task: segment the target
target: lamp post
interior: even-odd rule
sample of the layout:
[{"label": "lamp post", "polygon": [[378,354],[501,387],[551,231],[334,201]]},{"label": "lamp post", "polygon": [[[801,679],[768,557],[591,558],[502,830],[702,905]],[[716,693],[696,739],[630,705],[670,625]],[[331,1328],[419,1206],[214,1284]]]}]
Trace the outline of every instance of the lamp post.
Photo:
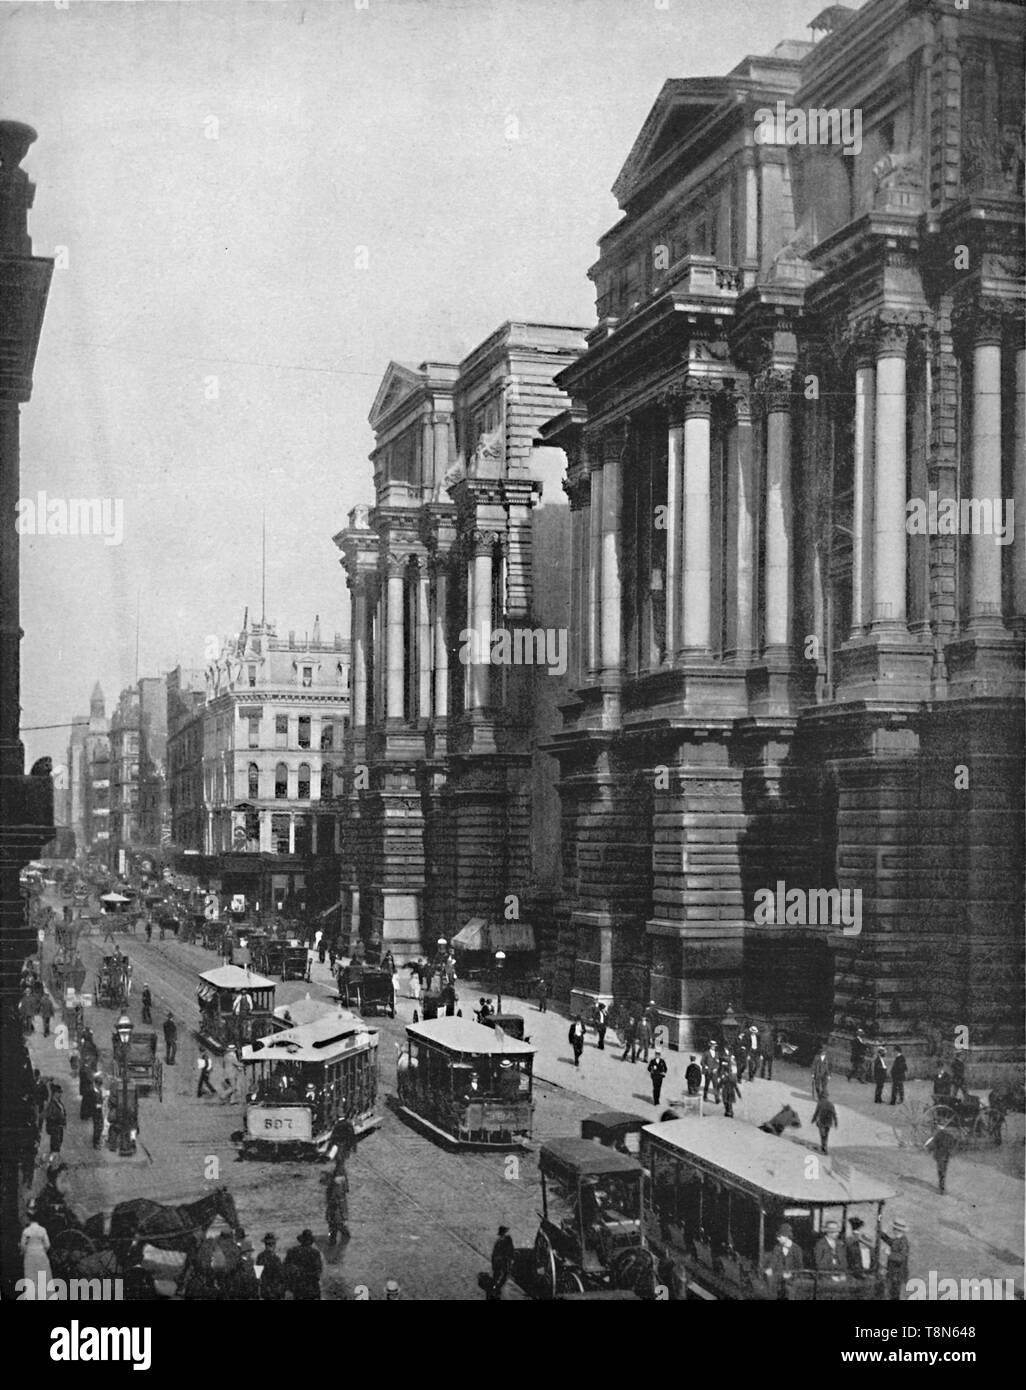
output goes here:
[{"label": "lamp post", "polygon": [[129,1014],[125,1013],[117,1021],[115,1029],[121,1048],[122,1091],[119,1112],[119,1156],[129,1156],[133,1152],[128,1121],[128,1098],[129,1074],[127,1053],[132,1034],[132,1022]]},{"label": "lamp post", "polygon": [[502,950],[497,950],[494,955],[496,965],[497,979],[497,994],[498,1002],[497,1013],[501,1015],[503,1010],[502,1001],[502,970],[505,962],[506,956]]}]

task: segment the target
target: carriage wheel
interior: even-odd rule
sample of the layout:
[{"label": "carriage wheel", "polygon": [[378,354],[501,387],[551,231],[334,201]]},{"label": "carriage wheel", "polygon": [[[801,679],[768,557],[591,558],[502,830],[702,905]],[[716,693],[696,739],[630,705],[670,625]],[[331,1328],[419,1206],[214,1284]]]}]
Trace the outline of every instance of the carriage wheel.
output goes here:
[{"label": "carriage wheel", "polygon": [[939,1104],[931,1106],[929,1111],[933,1131],[946,1126],[959,1135],[960,1140],[967,1138],[971,1130],[971,1121],[967,1127],[956,1109],[946,1104]]},{"label": "carriage wheel", "polygon": [[899,1147],[921,1148],[932,1135],[934,1128],[932,1116],[933,1107],[918,1100],[908,1100],[900,1107],[892,1125],[893,1130]]},{"label": "carriage wheel", "polygon": [[554,1298],[557,1287],[557,1267],[555,1253],[550,1240],[543,1230],[539,1230],[534,1243],[534,1271],[545,1298]]},{"label": "carriage wheel", "polygon": [[584,1284],[579,1274],[568,1266],[560,1271],[557,1280],[557,1292],[562,1294],[584,1293]]},{"label": "carriage wheel", "polygon": [[972,1140],[982,1140],[992,1132],[991,1125],[992,1118],[986,1111],[982,1110],[974,1115],[966,1137]]},{"label": "carriage wheel", "polygon": [[646,1247],[637,1246],[623,1251],[614,1259],[611,1270],[613,1286],[618,1289],[633,1291],[639,1298],[651,1301],[655,1299],[656,1293],[657,1277],[654,1257]]},{"label": "carriage wheel", "polygon": [[61,1278],[75,1275],[81,1260],[92,1255],[96,1248],[91,1238],[79,1230],[69,1229],[57,1235],[51,1243],[49,1254],[52,1269]]}]

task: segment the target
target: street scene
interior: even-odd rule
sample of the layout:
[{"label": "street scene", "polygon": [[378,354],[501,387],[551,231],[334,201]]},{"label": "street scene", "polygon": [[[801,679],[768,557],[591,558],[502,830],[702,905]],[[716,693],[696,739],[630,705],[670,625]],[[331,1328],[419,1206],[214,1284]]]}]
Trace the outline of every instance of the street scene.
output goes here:
[{"label": "street scene", "polygon": [[6,516],[0,551],[2,1298],[103,1303],[566,1301],[831,1303],[870,1323],[869,1305],[994,1302],[1023,1298],[1026,418],[1022,7],[1007,0],[729,3],[714,15],[677,0],[519,0],[0,6],[0,460]]}]

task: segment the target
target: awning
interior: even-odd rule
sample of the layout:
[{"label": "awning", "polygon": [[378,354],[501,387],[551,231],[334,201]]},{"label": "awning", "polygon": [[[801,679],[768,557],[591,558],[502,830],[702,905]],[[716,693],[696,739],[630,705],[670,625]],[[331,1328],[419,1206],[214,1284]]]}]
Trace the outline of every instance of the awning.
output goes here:
[{"label": "awning", "polygon": [[476,917],[469,920],[453,938],[453,945],[469,951],[534,951],[535,940],[531,924],[524,922],[488,922],[486,918]]}]

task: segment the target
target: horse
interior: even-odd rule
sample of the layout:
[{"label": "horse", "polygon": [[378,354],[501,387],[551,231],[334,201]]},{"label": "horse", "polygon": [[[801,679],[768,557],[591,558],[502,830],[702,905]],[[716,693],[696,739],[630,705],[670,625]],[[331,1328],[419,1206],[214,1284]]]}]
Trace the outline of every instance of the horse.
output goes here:
[{"label": "horse", "polygon": [[801,1121],[796,1112],[788,1105],[784,1105],[782,1109],[772,1118],[758,1127],[763,1132],[780,1136],[785,1128],[801,1128]]},{"label": "horse", "polygon": [[110,1226],[110,1242],[118,1249],[128,1250],[148,1244],[161,1250],[185,1252],[186,1258],[185,1269],[197,1252],[214,1217],[221,1216],[237,1234],[241,1229],[233,1198],[227,1187],[220,1185],[195,1202],[175,1207],[162,1205],[147,1199],[137,1199],[117,1205],[112,1212]]}]

